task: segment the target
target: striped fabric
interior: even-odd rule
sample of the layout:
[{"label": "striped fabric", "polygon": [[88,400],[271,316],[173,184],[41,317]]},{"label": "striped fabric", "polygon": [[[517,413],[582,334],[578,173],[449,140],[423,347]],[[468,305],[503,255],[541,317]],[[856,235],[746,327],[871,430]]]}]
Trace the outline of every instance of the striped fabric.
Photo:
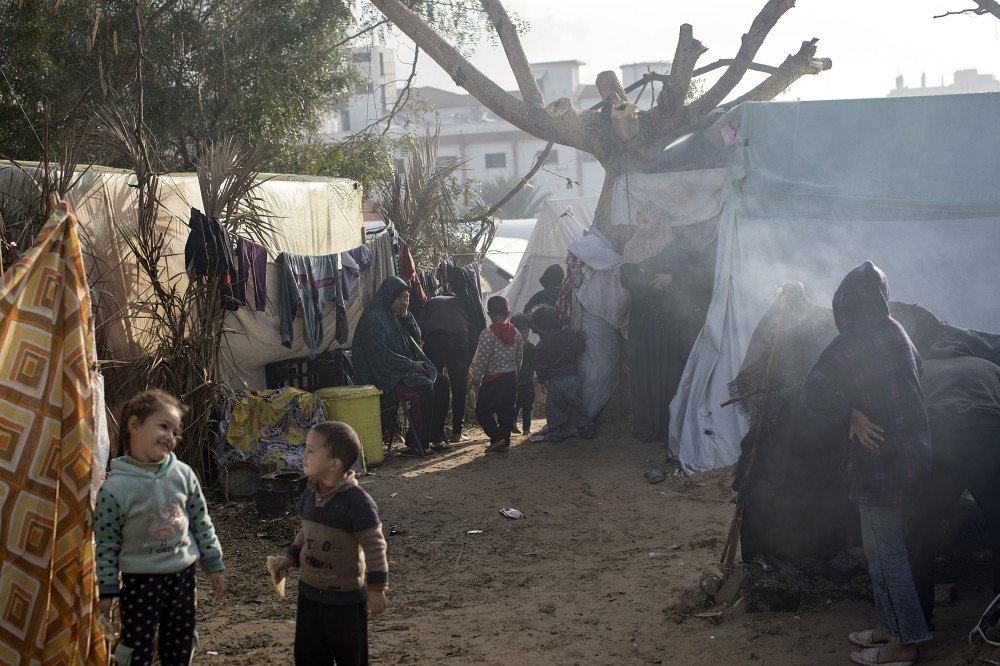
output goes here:
[{"label": "striped fabric", "polygon": [[0,664],[62,665],[107,664],[107,650],[93,611],[96,587],[90,496],[93,451],[92,368],[94,361],[90,300],[74,218],[63,209],[52,216],[27,254],[6,270],[0,283]]}]

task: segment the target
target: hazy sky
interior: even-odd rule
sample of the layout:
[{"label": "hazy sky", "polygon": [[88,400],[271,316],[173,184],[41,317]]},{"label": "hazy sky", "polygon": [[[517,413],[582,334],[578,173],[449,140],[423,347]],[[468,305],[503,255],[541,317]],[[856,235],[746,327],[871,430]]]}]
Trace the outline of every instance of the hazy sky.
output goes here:
[{"label": "hazy sky", "polygon": [[[819,38],[817,55],[833,59],[833,69],[819,75],[803,77],[779,99],[811,99],[883,97],[894,87],[896,76],[903,75],[907,87],[918,87],[923,73],[929,87],[951,83],[956,69],[976,68],[981,72],[1000,76],[1000,22],[990,16],[961,15],[934,19],[935,15],[975,6],[971,0],[801,0],[778,21],[755,60],[776,66],[805,40]],[[697,61],[699,66],[736,55],[741,38],[765,0],[505,0],[506,8],[532,24],[522,41],[529,62],[582,60],[581,82],[592,83],[598,72],[628,63],[673,59],[679,24],[692,23],[695,37],[710,49]],[[484,42],[472,58],[474,64],[509,90],[516,87],[501,50]],[[443,71],[423,52],[416,85],[460,91]],[[744,79],[747,87],[760,81],[764,74],[751,72]],[[409,71],[400,63],[399,72]]]}]

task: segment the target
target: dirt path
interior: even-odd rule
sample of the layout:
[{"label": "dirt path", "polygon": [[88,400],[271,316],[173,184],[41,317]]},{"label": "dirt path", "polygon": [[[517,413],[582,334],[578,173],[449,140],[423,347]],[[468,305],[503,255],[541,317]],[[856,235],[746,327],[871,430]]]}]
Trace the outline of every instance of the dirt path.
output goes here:
[{"label": "dirt path", "polygon": [[[694,584],[702,571],[715,569],[732,515],[730,468],[650,486],[642,476],[647,469],[663,466],[664,447],[636,443],[605,428],[596,440],[514,445],[508,453],[484,456],[481,439],[425,461],[391,456],[361,483],[377,501],[389,543],[391,589],[388,612],[370,623],[373,664],[601,665],[606,664],[755,664],[766,665],[849,664],[846,633],[872,625],[874,608],[864,599],[815,599],[795,613],[745,613],[741,607],[726,610],[721,618],[701,618],[672,609],[684,587]],[[230,593],[223,605],[203,598],[198,609],[201,646],[194,664],[291,664],[297,578],[293,572],[287,600],[275,597],[264,569],[264,556],[281,552],[297,530],[294,519],[259,521],[252,504],[217,504],[212,512],[225,549]],[[920,664],[960,664],[966,635],[990,599],[986,576],[980,571],[959,586],[961,605],[939,609],[935,642],[925,647]],[[527,518],[513,521],[499,513],[500,508],[517,507]],[[199,595],[209,589],[203,578]]]}]

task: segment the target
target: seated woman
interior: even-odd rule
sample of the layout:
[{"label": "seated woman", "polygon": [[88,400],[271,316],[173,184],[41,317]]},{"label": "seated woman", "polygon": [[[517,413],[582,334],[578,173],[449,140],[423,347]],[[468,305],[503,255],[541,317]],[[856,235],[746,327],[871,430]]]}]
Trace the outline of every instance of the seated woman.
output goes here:
[{"label": "seated woman", "polygon": [[390,276],[385,279],[376,292],[372,301],[365,307],[354,335],[352,358],[359,384],[375,385],[390,399],[401,398],[410,400],[414,432],[407,432],[405,455],[424,455],[450,448],[444,440],[444,426],[449,404],[449,385],[447,377],[437,371],[417,342],[420,338],[420,329],[409,309],[409,287],[400,277]]}]

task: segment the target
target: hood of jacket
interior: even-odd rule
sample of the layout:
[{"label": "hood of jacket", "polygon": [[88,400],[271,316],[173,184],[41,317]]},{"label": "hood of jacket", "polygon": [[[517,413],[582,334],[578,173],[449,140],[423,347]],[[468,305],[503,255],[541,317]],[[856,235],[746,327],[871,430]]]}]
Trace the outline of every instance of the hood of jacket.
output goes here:
[{"label": "hood of jacket", "polygon": [[546,268],[542,275],[539,279],[539,283],[544,287],[561,287],[562,284],[565,278],[565,273],[563,267],[557,264],[552,264]]},{"label": "hood of jacket", "polygon": [[885,273],[871,261],[866,261],[850,271],[843,279],[834,295],[832,304],[835,322],[840,333],[864,327],[873,323],[890,319],[888,300],[888,285]]},{"label": "hood of jacket", "polygon": [[510,345],[514,343],[517,331],[516,327],[509,322],[502,322],[498,323],[494,323],[490,326],[490,330],[505,344]]}]

